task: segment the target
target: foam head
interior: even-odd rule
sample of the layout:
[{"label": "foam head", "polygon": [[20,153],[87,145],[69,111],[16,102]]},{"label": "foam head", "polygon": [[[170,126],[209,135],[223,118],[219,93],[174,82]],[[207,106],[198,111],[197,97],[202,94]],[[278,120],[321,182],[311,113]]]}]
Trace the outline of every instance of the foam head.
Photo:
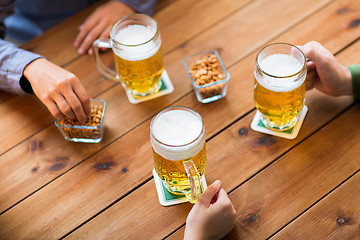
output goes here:
[{"label": "foam head", "polygon": [[293,56],[286,54],[279,54],[281,53],[268,56],[260,60],[258,64],[262,71],[276,77],[272,77],[267,75],[255,75],[256,78],[261,85],[266,88],[273,91],[283,92],[287,92],[292,90],[298,87],[302,84],[305,79],[305,77],[299,80],[297,75],[293,76],[292,75],[299,73],[303,67],[303,65],[298,59]]},{"label": "foam head", "polygon": [[115,41],[121,44],[120,48],[114,50],[117,55],[123,59],[130,61],[136,61],[145,59],[149,58],[155,54],[160,48],[160,44],[154,41],[150,41],[156,33],[157,29],[150,26],[147,26],[136,24],[132,25],[129,25],[119,30],[114,37]]},{"label": "foam head", "polygon": [[200,116],[196,113],[191,112],[179,109],[175,109],[161,113],[154,118],[151,125],[151,142],[155,152],[167,159],[175,161],[182,160],[195,156],[202,148],[204,143],[205,137],[203,123]]}]

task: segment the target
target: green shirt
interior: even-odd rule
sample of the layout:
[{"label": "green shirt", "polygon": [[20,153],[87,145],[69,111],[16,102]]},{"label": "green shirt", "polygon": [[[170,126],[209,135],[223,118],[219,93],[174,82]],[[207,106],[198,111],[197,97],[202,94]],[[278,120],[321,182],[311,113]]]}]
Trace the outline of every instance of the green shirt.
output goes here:
[{"label": "green shirt", "polygon": [[350,70],[352,78],[353,94],[353,96],[355,101],[360,101],[360,64],[355,64],[347,67],[350,69]]}]

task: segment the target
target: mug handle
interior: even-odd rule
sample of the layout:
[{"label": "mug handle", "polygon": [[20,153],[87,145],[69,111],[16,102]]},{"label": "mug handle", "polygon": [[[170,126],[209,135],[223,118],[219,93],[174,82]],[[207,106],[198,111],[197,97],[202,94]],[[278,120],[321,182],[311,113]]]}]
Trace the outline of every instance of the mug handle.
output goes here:
[{"label": "mug handle", "polygon": [[199,174],[195,165],[192,159],[187,159],[182,162],[187,173],[187,175],[189,179],[191,191],[189,193],[185,193],[186,197],[188,198],[190,203],[194,203],[200,198],[201,194],[201,184]]},{"label": "mug handle", "polygon": [[107,78],[116,81],[120,81],[118,80],[116,72],[106,66],[101,60],[99,54],[99,49],[102,48],[112,48],[110,39],[98,39],[96,40],[95,40],[92,46],[93,55],[98,69],[103,76]]}]

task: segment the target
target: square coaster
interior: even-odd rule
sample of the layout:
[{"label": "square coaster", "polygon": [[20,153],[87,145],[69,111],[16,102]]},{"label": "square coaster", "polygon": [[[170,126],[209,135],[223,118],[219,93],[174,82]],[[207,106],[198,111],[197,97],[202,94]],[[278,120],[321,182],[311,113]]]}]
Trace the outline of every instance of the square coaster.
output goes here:
[{"label": "square coaster", "polygon": [[[157,93],[142,97],[139,97],[137,98],[128,93],[126,90],[125,91],[129,100],[132,104],[135,104],[153,99],[170,93],[173,92],[174,88],[172,83],[166,71],[167,70],[164,70],[162,75],[161,76],[161,85],[160,89]],[[124,88],[125,90],[126,88],[124,83],[122,83],[122,84]]]},{"label": "square coaster", "polygon": [[257,111],[251,124],[251,128],[255,131],[256,131],[268,134],[285,138],[290,139],[295,139],[297,136],[302,124],[305,117],[307,113],[308,109],[306,105],[305,104],[300,114],[299,119],[296,125],[292,128],[285,131],[274,131],[267,128],[265,126],[261,120],[260,115],[260,113],[257,109]]},{"label": "square coaster", "polygon": [[[163,206],[169,206],[178,204],[188,202],[188,199],[184,196],[186,195],[178,195],[170,193],[165,187],[162,181],[158,176],[154,168],[153,170],[153,174],[157,191],[158,196],[160,204]],[[206,180],[205,179],[205,175],[203,175],[200,181],[201,181],[201,189],[202,193],[206,190],[207,186]]]}]

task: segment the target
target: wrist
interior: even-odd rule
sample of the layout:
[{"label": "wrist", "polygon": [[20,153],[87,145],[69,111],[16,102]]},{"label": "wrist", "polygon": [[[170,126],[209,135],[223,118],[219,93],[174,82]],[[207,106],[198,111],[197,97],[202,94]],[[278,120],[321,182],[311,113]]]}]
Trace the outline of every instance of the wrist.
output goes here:
[{"label": "wrist", "polygon": [[353,94],[352,87],[352,78],[351,73],[348,67],[344,66],[341,66],[341,72],[339,76],[340,80],[341,79],[338,86],[338,96],[347,95],[351,95]]},{"label": "wrist", "polygon": [[37,58],[28,64],[24,69],[23,73],[23,77],[32,85],[34,84],[33,81],[35,81],[37,79],[37,75],[42,73],[40,73],[42,62],[45,62],[48,61],[44,58]]}]

